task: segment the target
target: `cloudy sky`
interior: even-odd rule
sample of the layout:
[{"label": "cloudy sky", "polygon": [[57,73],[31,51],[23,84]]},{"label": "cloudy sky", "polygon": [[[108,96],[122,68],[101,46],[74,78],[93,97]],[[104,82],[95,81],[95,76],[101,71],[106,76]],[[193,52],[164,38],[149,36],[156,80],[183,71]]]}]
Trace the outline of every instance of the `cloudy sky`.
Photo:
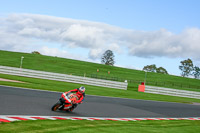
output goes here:
[{"label": "cloudy sky", "polygon": [[154,64],[158,67],[162,66],[171,74],[176,75],[180,75],[180,71],[178,68],[180,61],[191,58],[194,64],[200,66],[200,19],[199,15],[200,9],[200,0],[55,0],[8,0],[4,1],[2,0],[0,6],[0,50],[16,51],[29,53],[33,51],[38,51],[44,55],[56,56],[81,60],[100,63],[102,54],[109,49],[113,51],[115,55],[116,65],[117,66],[142,70],[143,66]]}]

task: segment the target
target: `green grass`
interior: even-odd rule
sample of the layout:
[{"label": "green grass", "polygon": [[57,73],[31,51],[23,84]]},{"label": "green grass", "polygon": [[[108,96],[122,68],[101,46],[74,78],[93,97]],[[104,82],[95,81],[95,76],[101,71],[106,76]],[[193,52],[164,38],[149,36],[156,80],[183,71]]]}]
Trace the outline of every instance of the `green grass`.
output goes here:
[{"label": "green grass", "polygon": [[[83,76],[84,74],[88,77],[95,77],[112,80],[124,81],[125,79],[128,80],[129,84],[128,89],[133,90],[137,88],[138,84],[144,81],[145,73],[142,71],[117,67],[110,66],[88,62],[81,61],[69,59],[54,57],[33,54],[14,52],[4,51],[0,50],[0,65],[16,67],[19,67],[20,65],[21,56],[24,56],[23,63],[23,68],[38,70],[67,74],[78,75]],[[162,74],[152,73],[148,72],[147,75],[146,83],[147,85],[151,85],[167,87],[173,88],[190,90],[194,89],[196,90],[200,90],[200,80],[197,79],[185,78],[177,76],[168,75]],[[137,63],[133,61],[133,65]],[[97,72],[97,69],[99,69],[99,72]],[[110,74],[108,74],[108,71],[110,71]]]},{"label": "green grass", "polygon": [[177,133],[198,133],[200,130],[200,121],[181,120],[165,121],[128,121],[130,122],[122,121],[89,121],[85,120],[81,121],[67,120],[38,120],[34,121],[21,121],[9,123],[1,123],[0,126],[0,132],[3,133],[22,133],[20,132],[27,133],[52,133],[56,132],[63,133],[67,132],[68,133],[108,133],[106,132],[113,133],[141,133],[139,132],[146,133],[170,133],[168,132]]},{"label": "green grass", "polygon": [[[175,102],[184,103],[190,103],[195,102],[200,103],[200,99],[185,98],[181,97],[169,96],[155,94],[151,94],[139,92],[135,89],[123,90],[110,88],[100,87],[87,85],[83,85],[87,88],[86,93],[88,95],[96,95],[101,96],[118,97],[122,98],[139,99],[149,100],[160,101]],[[8,79],[11,79],[21,81],[26,83],[16,83],[10,82],[0,81],[0,85],[14,86],[19,87],[29,88],[54,91],[62,92],[70,90],[81,86],[81,84],[70,83],[64,82],[56,81],[41,79],[31,78],[16,76],[1,74],[0,73],[0,77]]]}]

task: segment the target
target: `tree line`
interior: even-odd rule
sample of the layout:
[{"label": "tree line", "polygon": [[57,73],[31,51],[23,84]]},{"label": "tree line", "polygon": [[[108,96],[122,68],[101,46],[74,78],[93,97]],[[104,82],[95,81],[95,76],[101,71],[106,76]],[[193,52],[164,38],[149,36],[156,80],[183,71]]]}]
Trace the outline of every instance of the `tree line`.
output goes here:
[{"label": "tree line", "polygon": [[[190,59],[186,59],[188,60],[184,60],[180,62],[181,66],[180,64],[179,68],[181,71],[181,76],[183,77],[187,77],[192,76],[196,79],[199,79],[200,77],[200,68],[198,66],[194,66],[192,60]],[[115,57],[113,52],[110,50],[106,50],[108,51],[105,51],[101,58],[101,63],[106,65],[110,65],[113,66],[115,62],[114,57]],[[164,74],[168,74],[167,70],[163,67],[156,67],[156,65],[154,64],[150,65],[147,65],[143,67],[143,70],[147,72],[151,72]]]}]

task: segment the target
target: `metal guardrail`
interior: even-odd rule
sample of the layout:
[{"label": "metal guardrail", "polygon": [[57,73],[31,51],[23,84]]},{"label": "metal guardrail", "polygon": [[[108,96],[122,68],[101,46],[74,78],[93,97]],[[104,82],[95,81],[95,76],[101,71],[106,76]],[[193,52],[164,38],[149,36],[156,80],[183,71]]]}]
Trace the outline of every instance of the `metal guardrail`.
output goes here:
[{"label": "metal guardrail", "polygon": [[200,99],[200,92],[190,91],[182,90],[174,89],[164,88],[162,87],[148,86],[145,85],[145,91],[143,92],[148,93],[160,94],[165,95],[175,96],[184,97],[191,98]]},{"label": "metal guardrail", "polygon": [[38,78],[52,80],[68,82],[83,84],[97,86],[112,88],[121,89],[127,90],[128,83],[124,82],[108,81],[109,80],[96,79],[84,77],[77,76],[71,75],[63,74],[48,72],[32,70],[28,69],[16,68],[14,67],[0,66],[0,73],[5,74],[21,76],[34,78]]}]

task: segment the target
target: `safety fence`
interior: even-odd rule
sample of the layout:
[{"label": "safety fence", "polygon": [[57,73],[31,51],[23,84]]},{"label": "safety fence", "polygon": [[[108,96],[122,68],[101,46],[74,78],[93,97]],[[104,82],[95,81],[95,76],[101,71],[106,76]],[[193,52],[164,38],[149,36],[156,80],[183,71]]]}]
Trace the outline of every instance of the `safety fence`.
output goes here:
[{"label": "safety fence", "polygon": [[[164,82],[158,81],[148,81],[152,79],[150,79],[146,78],[148,79],[146,80],[145,84],[155,86],[160,86],[168,88],[186,88],[191,89],[189,88],[194,89],[200,89],[200,85],[196,85],[187,83],[188,82],[184,83],[179,83],[171,81],[162,81]],[[130,79],[118,77],[108,76],[96,74],[87,74],[88,77],[99,79],[109,80],[113,81],[124,82],[125,80],[129,83],[136,84],[140,84],[145,81],[143,80]]]},{"label": "safety fence", "polygon": [[21,76],[35,78],[46,79],[60,81],[76,83],[89,85],[105,87],[111,88],[122,89],[127,90],[128,83],[126,82],[121,82],[113,81],[98,79],[91,78],[78,76],[63,74],[48,72],[32,70],[28,69],[16,68],[14,67],[0,66],[0,73],[5,74]]},{"label": "safety fence", "polygon": [[200,99],[200,92],[190,91],[184,90],[172,89],[160,87],[150,86],[145,85],[145,89],[144,92],[147,93],[161,94],[164,95],[176,96],[183,97],[191,98]]}]

